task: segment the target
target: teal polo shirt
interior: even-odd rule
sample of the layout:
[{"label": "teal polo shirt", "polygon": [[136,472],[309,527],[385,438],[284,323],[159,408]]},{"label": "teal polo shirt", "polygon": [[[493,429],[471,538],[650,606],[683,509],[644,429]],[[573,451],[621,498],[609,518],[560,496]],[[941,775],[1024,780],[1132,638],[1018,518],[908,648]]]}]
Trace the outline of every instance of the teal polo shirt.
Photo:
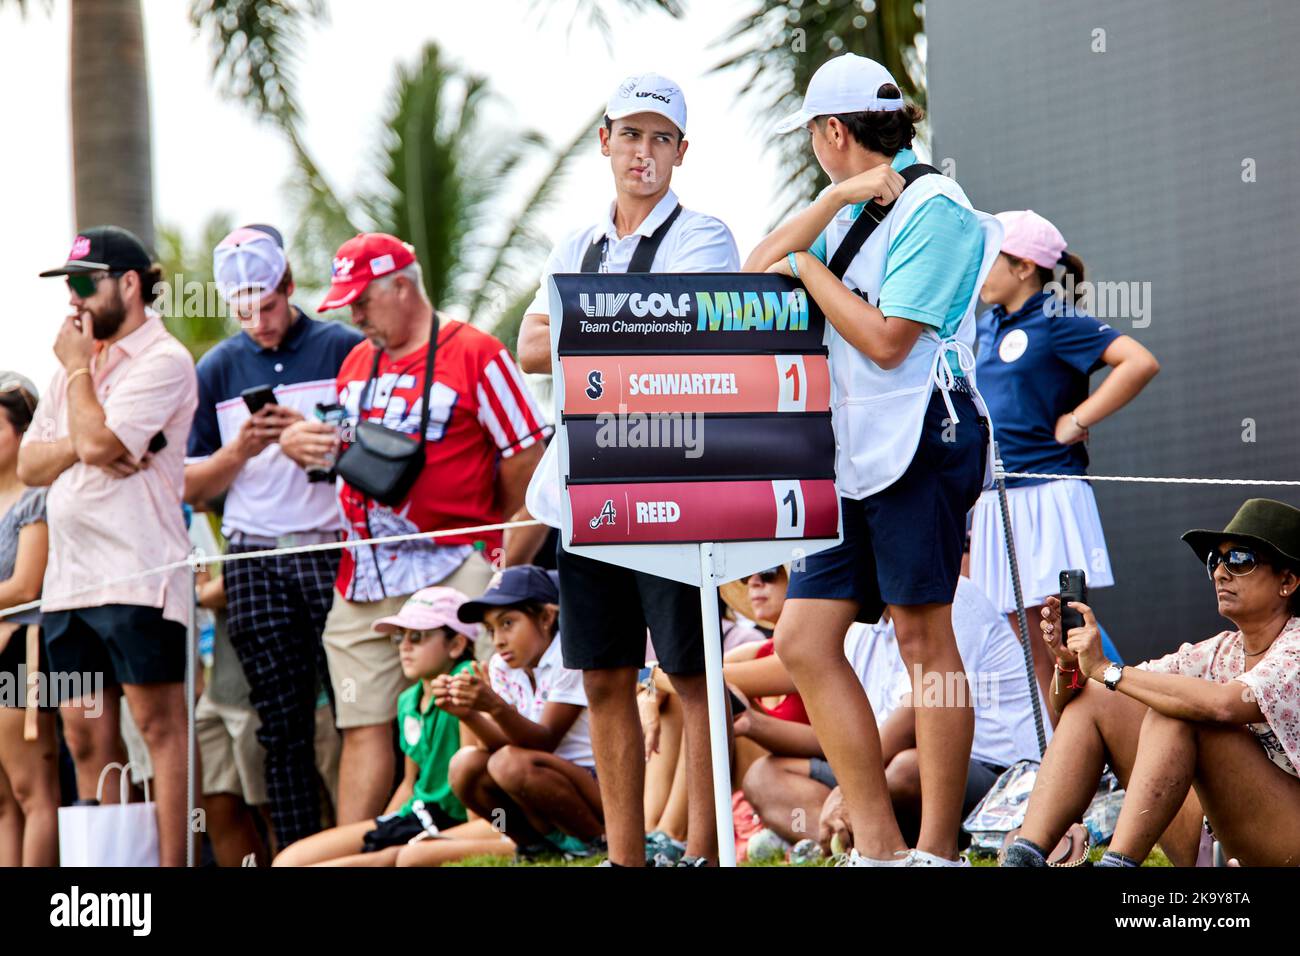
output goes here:
[{"label": "teal polo shirt", "polygon": [[[878,307],[886,315],[904,318],[934,327],[942,339],[955,335],[975,287],[983,257],[983,233],[976,214],[945,196],[934,196],[922,203],[889,245]],[[890,164],[898,172],[918,162],[913,151],[905,148],[897,153]],[[808,250],[823,263],[827,262],[827,239],[824,230]],[[946,356],[955,375],[963,375],[955,356]],[[851,206],[851,217],[856,220],[866,203]]]}]

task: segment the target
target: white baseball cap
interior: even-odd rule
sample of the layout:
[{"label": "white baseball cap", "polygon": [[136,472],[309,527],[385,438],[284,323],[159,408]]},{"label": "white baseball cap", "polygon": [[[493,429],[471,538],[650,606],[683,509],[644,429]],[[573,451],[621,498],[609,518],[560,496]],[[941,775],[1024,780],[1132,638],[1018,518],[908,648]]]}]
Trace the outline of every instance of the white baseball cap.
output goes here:
[{"label": "white baseball cap", "polygon": [[826,62],[815,72],[808,85],[802,109],[788,116],[779,123],[776,129],[777,133],[786,133],[805,127],[809,121],[819,116],[870,111],[895,111],[903,108],[906,102],[901,98],[883,98],[877,95],[879,88],[887,83],[898,87],[890,72],[877,61],[852,53],[845,53]]},{"label": "white baseball cap", "polygon": [[223,297],[229,302],[242,292],[253,290],[265,294],[275,290],[286,273],[287,263],[284,251],[270,234],[254,227],[242,227],[227,235],[217,246],[214,252],[214,276]]},{"label": "white baseball cap", "polygon": [[609,120],[617,120],[637,113],[652,112],[664,116],[676,125],[684,136],[686,131],[687,109],[683,92],[675,82],[659,74],[649,73],[629,77],[622,81],[608,100],[605,115]]}]

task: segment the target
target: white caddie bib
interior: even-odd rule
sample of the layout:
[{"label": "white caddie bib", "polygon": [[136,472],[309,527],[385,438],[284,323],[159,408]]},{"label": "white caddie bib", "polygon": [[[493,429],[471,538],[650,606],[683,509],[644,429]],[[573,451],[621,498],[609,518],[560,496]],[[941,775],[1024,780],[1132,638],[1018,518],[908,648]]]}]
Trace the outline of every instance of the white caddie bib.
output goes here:
[{"label": "white caddie bib", "polygon": [[[945,356],[953,354],[974,389],[975,310],[978,294],[1000,248],[1003,228],[994,217],[974,209],[958,184],[946,176],[933,174],[920,177],[904,191],[847,268],[843,283],[877,306],[890,243],[925,200],[942,195],[977,214],[984,236],[984,253],[977,281],[955,336],[941,340],[936,330],[927,326],[901,366],[885,371],[830,328],[829,333],[833,420],[838,447],[837,482],[841,495],[858,501],[889,487],[906,471],[917,449],[932,388],[940,388],[954,424],[959,420],[947,391],[956,381]],[[831,259],[853,222],[842,214],[833,219],[827,231],[827,262]],[[990,447],[984,485],[991,488],[993,455]],[[976,391],[974,400],[981,414],[988,418],[987,408]]]}]

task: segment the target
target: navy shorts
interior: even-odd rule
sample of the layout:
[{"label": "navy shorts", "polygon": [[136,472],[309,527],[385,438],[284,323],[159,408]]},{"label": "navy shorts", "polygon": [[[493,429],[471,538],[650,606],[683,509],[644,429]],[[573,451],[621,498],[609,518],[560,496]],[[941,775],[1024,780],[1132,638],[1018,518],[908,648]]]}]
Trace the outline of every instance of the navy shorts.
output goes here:
[{"label": "navy shorts", "polygon": [[49,670],[63,673],[102,674],[104,686],[128,684],[180,683],[185,679],[187,627],[163,617],[161,609],[147,606],[118,604],[45,613],[43,619],[44,637]]},{"label": "navy shorts", "polygon": [[949,393],[960,422],[953,428],[941,394],[936,390],[930,398],[917,450],[905,473],[889,487],[862,500],[842,498],[843,542],[832,548],[809,556],[791,572],[787,598],[852,600],[858,603],[857,621],[878,621],[886,605],[952,604],[960,569],[966,530],[966,515],[981,493],[987,458],[989,427],[969,395],[956,389]]}]

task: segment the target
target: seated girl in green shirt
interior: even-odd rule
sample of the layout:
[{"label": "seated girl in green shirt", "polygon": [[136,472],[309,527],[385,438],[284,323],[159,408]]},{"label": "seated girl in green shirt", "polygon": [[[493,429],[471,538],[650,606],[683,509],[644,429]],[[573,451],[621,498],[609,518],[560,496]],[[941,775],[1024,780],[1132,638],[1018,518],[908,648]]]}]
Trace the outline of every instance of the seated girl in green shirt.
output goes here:
[{"label": "seated girl in green shirt", "polygon": [[375,631],[390,634],[399,648],[403,675],[414,682],[398,699],[398,726],[400,746],[405,756],[405,775],[381,817],[324,830],[288,846],[275,859],[272,866],[394,866],[399,849],[423,833],[456,839],[466,825],[466,810],[451,789],[447,765],[463,744],[460,720],[433,703],[433,681],[443,675],[454,675],[471,669],[479,625],[462,623],[456,611],[468,598],[456,589],[431,586],[411,596],[397,615],[376,621]]}]

